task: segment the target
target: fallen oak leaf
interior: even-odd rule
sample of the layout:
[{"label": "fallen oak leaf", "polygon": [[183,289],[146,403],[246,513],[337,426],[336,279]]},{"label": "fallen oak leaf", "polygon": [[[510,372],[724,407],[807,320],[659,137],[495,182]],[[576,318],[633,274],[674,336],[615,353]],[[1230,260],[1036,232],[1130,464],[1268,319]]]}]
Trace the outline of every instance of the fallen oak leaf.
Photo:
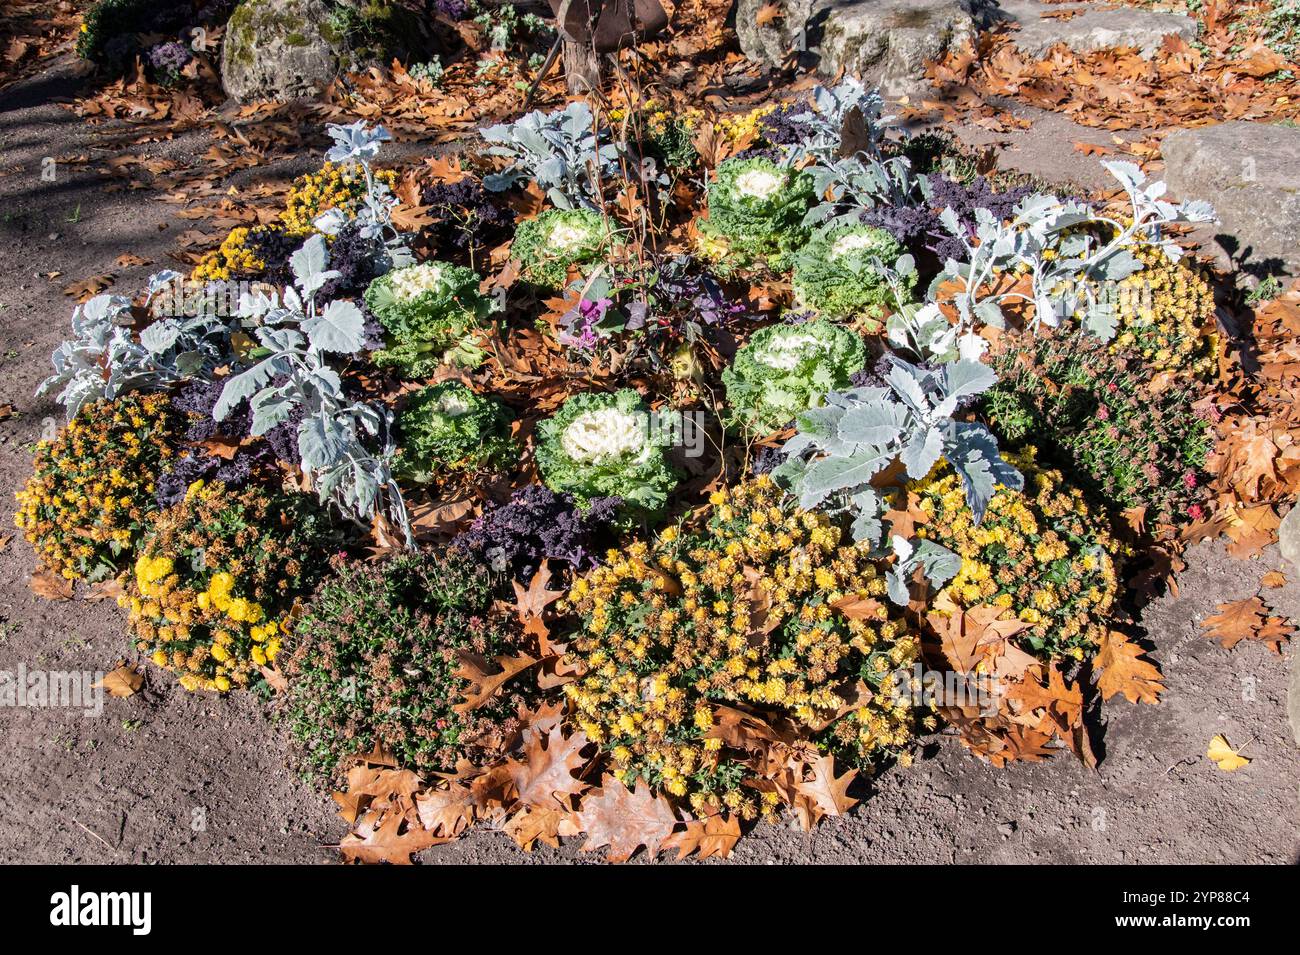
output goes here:
[{"label": "fallen oak leaf", "polygon": [[115,599],[125,593],[124,577],[118,577],[108,580],[100,581],[94,584],[89,592],[84,595],[84,599],[90,601],[97,601],[111,598]]},{"label": "fallen oak leaf", "polygon": [[1289,637],[1292,629],[1287,622],[1280,618],[1267,616],[1270,610],[1258,596],[1216,605],[1218,613],[1206,618],[1201,625],[1209,638],[1219,640],[1222,647],[1230,650],[1243,640],[1254,640],[1263,642],[1279,654],[1281,643]]},{"label": "fallen oak leaf", "polygon": [[1125,634],[1110,630],[1102,640],[1101,647],[1093,661],[1094,670],[1098,670],[1097,686],[1105,701],[1121,693],[1132,703],[1144,702],[1150,704],[1158,704],[1160,693],[1165,689],[1160,671],[1155,665],[1144,658],[1145,651],[1139,646],[1131,642]]},{"label": "fallen oak leaf", "polygon": [[1229,554],[1237,559],[1253,556],[1261,552],[1264,547],[1276,540],[1275,532],[1280,524],[1280,519],[1271,505],[1258,505],[1237,512],[1224,532],[1231,542],[1227,548]]},{"label": "fallen oak leaf", "polygon": [[1294,632],[1294,628],[1289,621],[1283,618],[1269,616],[1252,638],[1265,644],[1271,651],[1280,656],[1282,643],[1289,641]]},{"label": "fallen oak leaf", "polygon": [[32,574],[29,580],[29,587],[35,595],[47,600],[55,601],[72,599],[73,593],[73,585],[71,581],[46,569],[42,569]]},{"label": "fallen oak leaf", "polygon": [[466,829],[475,818],[475,807],[471,788],[451,780],[445,788],[427,789],[415,795],[415,804],[421,825],[428,831],[446,836],[456,836]]},{"label": "fallen oak leaf", "polygon": [[113,284],[115,277],[111,274],[103,274],[90,277],[81,281],[70,284],[63,289],[64,294],[74,298],[77,302],[82,304],[107,289]]},{"label": "fallen oak leaf", "polygon": [[[455,676],[468,682],[462,701],[453,705],[453,711],[463,715],[487,703],[508,680],[538,663],[538,659],[522,653],[512,657],[502,656],[491,662],[480,656],[464,650],[457,650],[457,656],[461,664],[454,672]],[[500,669],[495,672],[489,672],[494,662]]]},{"label": "fallen oak leaf", "polygon": [[988,605],[982,605],[965,609],[954,607],[951,612],[932,612],[927,614],[926,620],[940,639],[942,652],[957,673],[962,674],[971,673],[985,656],[998,656],[996,652],[989,654],[988,650],[994,650],[1031,625],[1015,618],[1001,619],[1008,611],[1004,608]]},{"label": "fallen oak leaf", "polygon": [[287,692],[289,688],[289,683],[283,672],[276,668],[263,665],[260,668],[260,672],[269,687],[277,694]]},{"label": "fallen oak leaf", "polygon": [[695,852],[698,858],[703,859],[717,855],[720,859],[729,857],[741,835],[739,819],[730,814],[718,813],[701,820],[687,820],[684,829],[673,833],[661,845],[661,851],[676,850],[678,861]]},{"label": "fallen oak leaf", "polygon": [[382,821],[377,824],[373,813],[359,824],[356,829],[342,840],[338,847],[345,861],[352,863],[409,865],[413,854],[433,846],[450,842],[450,838],[438,837],[420,828],[408,826],[402,814],[398,812],[389,811],[383,814]]},{"label": "fallen oak leaf", "polygon": [[635,791],[631,791],[614,776],[606,774],[599,789],[585,797],[577,814],[578,826],[588,837],[581,850],[590,852],[607,846],[606,860],[612,863],[625,862],[643,845],[651,856],[658,854],[663,843],[677,826],[678,820],[670,804],[660,795],[654,793],[644,779],[638,779]]},{"label": "fallen oak leaf", "polygon": [[545,739],[545,747],[541,735],[530,736],[525,747],[526,763],[511,758],[506,764],[520,801],[526,805],[543,806],[560,806],[562,798],[580,794],[589,786],[571,774],[586,763],[580,752],[589,743],[584,733],[578,732],[565,739],[561,727],[556,725]]},{"label": "fallen oak leaf", "polygon": [[559,848],[559,838],[564,832],[571,813],[556,807],[528,805],[510,817],[502,828],[525,852],[531,852],[535,844],[539,841],[554,848]]},{"label": "fallen oak leaf", "polygon": [[853,769],[836,778],[833,757],[826,755],[807,765],[812,774],[813,779],[798,782],[795,787],[798,792],[812,801],[822,815],[835,816],[842,815],[859,801],[848,796],[847,789],[857,775],[857,770]]},{"label": "fallen oak leaf", "polygon": [[1264,574],[1261,580],[1261,585],[1266,588],[1275,589],[1283,587],[1288,582],[1285,574],[1279,571],[1271,571]]},{"label": "fallen oak leaf", "polygon": [[533,576],[526,590],[516,581],[511,580],[516,597],[515,611],[526,633],[545,641],[550,632],[543,622],[543,615],[547,606],[564,596],[564,591],[551,591],[547,589],[551,576],[549,562],[543,561],[539,569]]},{"label": "fallen oak leaf", "polygon": [[101,688],[108,692],[111,696],[119,698],[127,698],[138,692],[143,683],[143,675],[131,666],[123,663],[108,673],[99,681],[91,686],[94,688]]}]

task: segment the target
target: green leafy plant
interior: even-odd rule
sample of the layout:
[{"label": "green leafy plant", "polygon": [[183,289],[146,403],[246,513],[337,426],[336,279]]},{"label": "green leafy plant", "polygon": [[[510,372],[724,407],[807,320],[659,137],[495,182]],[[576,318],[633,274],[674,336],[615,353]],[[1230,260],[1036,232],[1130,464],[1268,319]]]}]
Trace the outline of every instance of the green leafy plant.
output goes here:
[{"label": "green leafy plant", "polygon": [[[939,221],[967,249],[962,261],[948,260],[938,282],[957,281],[963,286],[953,299],[963,331],[982,324],[1005,328],[1004,306],[1033,305],[1035,326],[1055,327],[1067,319],[1079,322],[1087,331],[1108,342],[1121,330],[1124,303],[1114,301],[1121,283],[1143,271],[1151,261],[1142,250],[1162,253],[1161,260],[1176,263],[1183,253],[1171,238],[1161,238],[1161,229],[1168,224],[1212,221],[1214,209],[1202,201],[1187,201],[1176,206],[1163,198],[1167,190],[1164,182],[1149,183],[1142,169],[1129,162],[1103,162],[1103,167],[1117,179],[1130,201],[1131,216],[1113,219],[1082,203],[1043,194],[1029,196],[1016,206],[1014,219],[1002,223],[987,210],[977,210],[976,236],[972,239],[952,209],[945,209]],[[1028,289],[1019,282],[998,284],[999,277],[1026,277]]]},{"label": "green leafy plant", "polygon": [[491,191],[503,191],[524,180],[536,181],[553,205],[560,209],[600,209],[603,205],[601,184],[618,176],[618,148],[609,140],[608,129],[598,127],[588,104],[582,99],[550,113],[532,111],[513,123],[490,126],[479,132],[490,145],[489,154],[506,158],[511,162],[505,170],[484,177],[483,185]]},{"label": "green leafy plant", "polygon": [[500,402],[490,397],[478,395],[462,382],[449,380],[423,388],[412,395],[397,417],[400,451],[394,462],[394,470],[399,478],[420,483],[435,482],[446,473],[473,472],[499,466],[518,449],[510,436],[510,414]]},{"label": "green leafy plant", "polygon": [[253,410],[251,434],[259,436],[301,412],[297,435],[302,471],[311,477],[322,502],[331,501],[344,516],[368,527],[378,515],[384,515],[411,540],[409,517],[390,464],[397,449],[392,436],[393,414],[386,406],[349,399],[338,371],[331,364],[332,356],[353,356],[365,345],[364,318],[355,302],[334,299],[318,309],[315,295],[338,272],[328,269],[329,255],[324,236],[315,234],[289,259],[296,284],[280,293],[261,291],[241,297],[239,315],[251,321],[258,347],[249,354],[256,362],[227,378],[212,414],[220,423],[245,399]]},{"label": "green leafy plant", "polygon": [[826,320],[817,320],[799,324],[774,325],[758,330],[738,352],[731,366],[724,370],[722,378],[726,389],[729,422],[751,435],[762,435],[776,431],[790,424],[799,413],[820,404],[826,393],[849,386],[851,376],[862,369],[866,360],[865,346],[859,336]]},{"label": "green leafy plant", "polygon": [[1208,478],[1203,469],[1213,441],[1208,421],[1192,408],[1198,393],[1184,378],[1155,387],[1153,368],[1137,354],[1113,348],[1086,334],[1061,330],[1052,335],[1016,335],[994,361],[999,383],[983,396],[983,410],[994,429],[1011,446],[1032,442],[1064,465],[1103,500],[1119,508],[1143,507],[1149,523],[1176,524],[1201,518]]},{"label": "green leafy plant", "polygon": [[745,159],[730,159],[721,164],[707,190],[708,219],[700,223],[701,249],[725,267],[747,267],[761,260],[775,270],[783,269],[789,256],[808,236],[802,221],[814,199],[813,179],[807,174],[760,157]]},{"label": "green leafy plant", "polygon": [[[865,225],[849,225],[818,230],[810,243],[794,255],[793,291],[797,305],[815,310],[829,317],[881,316],[886,308],[893,303],[895,293],[880,267],[882,263],[894,264],[905,252],[904,247],[885,230]],[[906,274],[904,291],[909,293],[915,282],[915,272]]]},{"label": "green leafy plant", "polygon": [[381,561],[333,561],[331,576],[321,584],[287,638],[285,670],[290,689],[283,713],[298,751],[300,765],[310,775],[337,782],[348,758],[380,745],[391,751],[400,766],[420,772],[452,772],[461,759],[480,760],[505,747],[519,724],[514,714],[523,698],[509,686],[476,708],[461,704],[472,683],[461,674],[467,665],[484,662],[515,648],[511,634],[496,623],[491,614],[493,590],[487,570],[456,552],[437,554],[427,551],[395,553]]},{"label": "green leafy plant", "polygon": [[554,491],[572,494],[580,507],[587,508],[594,499],[614,496],[622,499],[627,512],[660,512],[678,479],[664,455],[664,447],[672,443],[678,427],[676,415],[660,416],[650,411],[636,391],[627,388],[611,394],[585,393],[570,397],[554,416],[538,425],[537,463],[547,486]]},{"label": "green leafy plant", "polygon": [[599,213],[586,209],[547,210],[534,218],[520,223],[511,246],[511,256],[520,262],[522,278],[548,289],[559,289],[564,285],[570,268],[577,267],[584,270],[599,260],[612,243],[612,237],[607,222]]},{"label": "green leafy plant", "polygon": [[[194,301],[193,314],[158,319],[137,334],[131,329],[140,315],[126,296],[100,295],[75,308],[71,322],[74,338],[62,342],[52,354],[53,374],[41,383],[36,395],[47,395],[59,389],[55,400],[64,406],[69,419],[87,402],[118,397],[130,392],[162,389],[192,376],[205,377],[230,354],[230,336],[235,323],[217,316],[209,301]],[[181,275],[167,270],[151,277],[145,307],[179,297]]]},{"label": "green leafy plant", "polygon": [[387,332],[385,347],[371,355],[379,367],[393,367],[407,379],[426,377],[443,363],[472,367],[481,363],[486,354],[474,339],[482,321],[491,311],[491,301],[479,293],[480,278],[470,268],[441,262],[426,262],[392,270],[373,281],[365,292],[365,302]]}]

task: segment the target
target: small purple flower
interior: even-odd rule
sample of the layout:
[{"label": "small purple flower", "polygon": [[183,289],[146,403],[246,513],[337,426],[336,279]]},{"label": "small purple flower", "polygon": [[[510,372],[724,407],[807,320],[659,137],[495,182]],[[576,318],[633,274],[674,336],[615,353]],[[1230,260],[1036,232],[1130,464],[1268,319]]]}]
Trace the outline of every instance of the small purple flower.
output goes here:
[{"label": "small purple flower", "polygon": [[189,49],[179,42],[174,40],[157,44],[148,50],[147,57],[149,65],[163,77],[174,79],[180,75],[181,71],[193,58]]},{"label": "small purple flower", "polygon": [[583,299],[576,308],[569,311],[563,318],[566,328],[556,336],[558,341],[565,346],[588,350],[595,347],[603,336],[596,328],[613,304],[612,299],[604,298],[596,301]]}]

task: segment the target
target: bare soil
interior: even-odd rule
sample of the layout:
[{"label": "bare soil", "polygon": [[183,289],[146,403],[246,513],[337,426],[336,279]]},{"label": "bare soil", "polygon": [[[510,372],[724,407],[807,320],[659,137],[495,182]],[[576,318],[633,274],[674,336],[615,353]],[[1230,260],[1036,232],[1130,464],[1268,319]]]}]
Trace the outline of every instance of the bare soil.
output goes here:
[{"label": "bare soil", "polygon": [[[733,861],[744,863],[1295,863],[1300,855],[1296,824],[1300,762],[1284,713],[1290,646],[1282,658],[1250,643],[1228,652],[1200,634],[1199,623],[1219,602],[1254,595],[1266,569],[1293,573],[1271,549],[1261,561],[1231,561],[1218,546],[1203,545],[1191,552],[1177,595],[1166,595],[1146,608],[1141,620],[1169,688],[1161,706],[1107,703],[1102,763],[1094,773],[1068,756],[996,770],[966,753],[953,737],[936,736],[914,767],[885,773],[852,816],[830,820],[809,834],[784,826],[763,825],[740,842]],[[98,717],[72,710],[15,708],[0,712],[0,757],[8,785],[0,788],[0,862],[324,863],[336,858],[329,848],[346,831],[329,797],[297,781],[285,765],[285,742],[264,701],[246,692],[223,699],[186,693],[158,669],[146,666],[146,689],[128,699],[108,698]],[[43,157],[106,155],[123,148],[163,155],[201,155],[207,144],[201,133],[137,147],[125,127],[89,127],[53,100],[74,91],[66,63],[0,93],[0,404],[12,403],[17,412],[0,423],[0,491],[7,502],[29,474],[31,445],[60,411],[51,401],[32,397],[73,307],[62,287],[92,275],[114,272],[118,291],[133,292],[150,272],[167,266],[177,235],[190,226],[148,190],[108,191],[89,165],[60,167],[54,183],[40,179]],[[26,584],[35,562],[17,535],[0,552],[0,670],[109,670],[119,658],[133,659],[118,610],[110,601],[47,602],[32,595]],[[523,853],[503,834],[481,831],[423,854],[427,863],[594,861],[573,840],[560,849]],[[1012,155],[1046,178],[1070,178],[1042,156],[1066,157],[1085,133],[1046,122],[1021,135]],[[1203,756],[1212,734],[1225,734],[1253,762],[1234,774],[1223,773]],[[1300,582],[1263,594],[1277,612],[1300,620]],[[257,174],[292,175],[315,159],[304,155]],[[127,251],[150,262],[124,269],[113,261]]]}]

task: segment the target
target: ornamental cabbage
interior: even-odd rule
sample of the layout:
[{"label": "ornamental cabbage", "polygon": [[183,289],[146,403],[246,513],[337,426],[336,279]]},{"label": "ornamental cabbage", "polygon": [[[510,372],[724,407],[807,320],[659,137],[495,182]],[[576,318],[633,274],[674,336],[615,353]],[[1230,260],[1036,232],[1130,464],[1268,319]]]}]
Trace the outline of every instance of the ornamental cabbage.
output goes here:
[{"label": "ornamental cabbage", "polygon": [[553,417],[538,426],[537,461],[545,484],[555,492],[572,494],[584,511],[597,498],[614,496],[622,498],[628,510],[652,513],[661,511],[678,478],[664,456],[663,448],[671,443],[677,429],[675,416],[665,421],[652,413],[634,390],[624,389],[612,394],[586,393],[570,397]]},{"label": "ornamental cabbage", "polygon": [[782,166],[762,157],[726,160],[718,168],[716,178],[707,191],[709,218],[699,225],[705,252],[716,258],[726,258],[729,264],[744,266],[763,258],[769,267],[780,269],[792,251],[807,239],[807,230],[801,223],[814,198],[813,179],[806,173]]},{"label": "ornamental cabbage", "polygon": [[578,267],[585,272],[590,265],[600,259],[611,243],[611,235],[607,223],[601,215],[588,209],[547,210],[535,218],[520,223],[511,247],[511,256],[521,263],[521,274],[524,279],[544,288],[558,289],[564,286],[571,267]]},{"label": "ornamental cabbage", "polygon": [[737,353],[732,366],[724,370],[722,377],[730,407],[729,422],[754,436],[775,432],[791,423],[799,413],[820,405],[826,392],[847,387],[853,374],[861,370],[866,362],[865,348],[859,335],[821,319],[800,324],[773,325],[759,330]]},{"label": "ornamental cabbage", "polygon": [[[903,246],[885,230],[867,225],[852,225],[819,230],[811,242],[794,257],[793,292],[798,305],[834,318],[866,316],[879,317],[893,301],[891,286],[877,264],[892,266],[905,252]],[[911,272],[904,279],[904,290],[910,291],[915,282],[915,273]]]},{"label": "ornamental cabbage", "polygon": [[510,435],[510,414],[500,402],[488,396],[480,396],[460,381],[448,380],[418,390],[397,417],[400,440],[400,452],[394,463],[395,474],[401,479],[421,483],[430,483],[437,480],[441,472],[472,472],[494,467],[504,462],[514,448]]},{"label": "ornamental cabbage", "polygon": [[443,362],[475,368],[486,355],[474,339],[479,324],[491,311],[490,301],[479,292],[480,279],[471,269],[449,263],[430,261],[393,270],[371,282],[364,295],[365,302],[386,331],[386,347],[371,356],[377,365],[395,367],[405,379],[427,377]]}]

